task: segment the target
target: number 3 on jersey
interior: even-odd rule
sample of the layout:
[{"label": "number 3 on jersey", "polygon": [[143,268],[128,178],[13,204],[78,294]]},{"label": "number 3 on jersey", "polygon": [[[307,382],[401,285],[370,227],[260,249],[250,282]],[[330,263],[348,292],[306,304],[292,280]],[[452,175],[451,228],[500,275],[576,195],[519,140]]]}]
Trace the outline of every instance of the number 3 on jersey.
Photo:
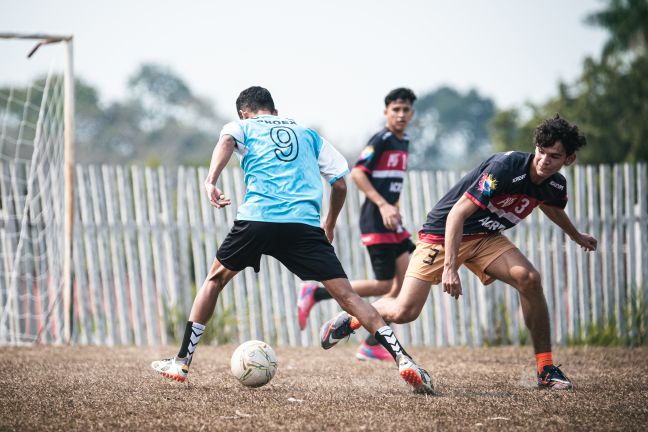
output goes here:
[{"label": "number 3 on jersey", "polygon": [[276,157],[283,162],[291,162],[297,158],[299,149],[297,136],[293,129],[283,126],[279,127],[273,127],[270,131],[270,136],[274,144],[279,148],[274,150]]},{"label": "number 3 on jersey", "polygon": [[520,206],[515,207],[514,211],[516,212],[514,213],[520,214],[527,208],[530,203],[530,202],[527,198],[523,198]]}]

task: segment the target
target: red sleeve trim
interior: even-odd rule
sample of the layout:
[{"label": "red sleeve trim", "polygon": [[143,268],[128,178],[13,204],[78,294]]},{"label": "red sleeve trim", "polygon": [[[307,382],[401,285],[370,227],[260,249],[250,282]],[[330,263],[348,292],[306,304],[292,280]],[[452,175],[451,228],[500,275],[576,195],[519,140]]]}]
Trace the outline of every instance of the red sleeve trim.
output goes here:
[{"label": "red sleeve trim", "polygon": [[468,192],[465,192],[464,195],[481,208],[484,209],[485,209],[487,208],[488,207],[479,201]]},{"label": "red sleeve trim", "polygon": [[367,173],[367,174],[371,174],[373,172],[366,167],[366,166],[359,164],[358,164],[354,166],[354,168],[358,168]]}]

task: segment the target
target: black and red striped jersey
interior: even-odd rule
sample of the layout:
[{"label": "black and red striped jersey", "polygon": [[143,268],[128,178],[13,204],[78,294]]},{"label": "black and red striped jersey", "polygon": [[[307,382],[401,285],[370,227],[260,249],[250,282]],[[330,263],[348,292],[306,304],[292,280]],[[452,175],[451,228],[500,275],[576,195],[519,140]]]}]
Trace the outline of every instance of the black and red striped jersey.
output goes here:
[{"label": "black and red striped jersey", "polygon": [[[369,140],[368,144],[362,151],[358,160],[355,165],[366,173],[371,183],[378,193],[391,205],[398,205],[407,166],[409,139],[406,134],[402,140],[396,137],[386,128],[384,128]],[[363,244],[368,245],[394,243],[399,243],[411,235],[403,227],[397,231],[391,231],[384,226],[380,212],[377,206],[369,200],[365,200],[361,209],[359,222]]]},{"label": "black and red striped jersey", "polygon": [[443,243],[447,216],[454,204],[464,195],[478,205],[479,209],[464,222],[463,239],[466,240],[485,235],[494,234],[513,227],[530,214],[534,208],[541,204],[565,208],[567,201],[567,189],[565,177],[557,173],[537,185],[530,181],[530,167],[535,154],[512,151],[493,155],[463,177],[435,206],[428,214],[426,222],[423,226],[419,237],[426,242],[435,243]]}]

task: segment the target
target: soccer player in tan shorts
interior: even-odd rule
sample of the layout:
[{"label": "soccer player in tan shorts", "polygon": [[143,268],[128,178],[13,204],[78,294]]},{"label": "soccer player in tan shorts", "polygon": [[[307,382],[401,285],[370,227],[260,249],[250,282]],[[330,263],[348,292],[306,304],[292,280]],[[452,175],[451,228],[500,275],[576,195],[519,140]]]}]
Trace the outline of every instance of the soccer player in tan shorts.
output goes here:
[{"label": "soccer player in tan shorts", "polygon": [[[557,171],[575,162],[577,150],[586,144],[586,140],[576,126],[557,116],[542,122],[534,131],[535,153],[510,152],[495,154],[484,161],[460,180],[436,205],[427,215],[427,220],[420,231],[416,249],[410,261],[400,293],[396,298],[383,298],[372,304],[387,322],[406,323],[415,320],[419,315],[426,301],[431,285],[441,283],[445,292],[457,299],[463,293],[458,271],[462,264],[476,274],[485,285],[500,280],[514,287],[519,292],[524,319],[532,337],[537,364],[538,382],[539,387],[555,389],[572,389],[572,383],[552,361],[549,314],[539,273],[517,247],[500,233],[504,230],[513,227],[528,215],[537,206],[574,241],[588,252],[597,248],[597,240],[588,234],[580,233],[574,226],[564,210],[567,202],[567,188],[565,178]],[[360,325],[353,317],[341,314],[323,326],[341,326],[348,320],[349,333]]]}]

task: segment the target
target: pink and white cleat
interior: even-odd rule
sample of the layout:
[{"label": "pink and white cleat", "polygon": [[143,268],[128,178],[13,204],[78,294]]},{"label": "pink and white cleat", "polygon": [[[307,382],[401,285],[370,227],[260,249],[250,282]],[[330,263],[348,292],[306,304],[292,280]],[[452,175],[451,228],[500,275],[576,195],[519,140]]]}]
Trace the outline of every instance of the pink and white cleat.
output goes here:
[{"label": "pink and white cleat", "polygon": [[391,354],[381,345],[376,345],[372,346],[363,341],[359,347],[356,353],[356,359],[363,361],[393,361]]},{"label": "pink and white cleat", "polygon": [[302,331],[306,328],[307,320],[311,310],[315,304],[315,297],[314,299],[315,292],[319,285],[315,282],[304,282],[301,286],[300,296],[298,302],[298,316],[300,328]]}]

